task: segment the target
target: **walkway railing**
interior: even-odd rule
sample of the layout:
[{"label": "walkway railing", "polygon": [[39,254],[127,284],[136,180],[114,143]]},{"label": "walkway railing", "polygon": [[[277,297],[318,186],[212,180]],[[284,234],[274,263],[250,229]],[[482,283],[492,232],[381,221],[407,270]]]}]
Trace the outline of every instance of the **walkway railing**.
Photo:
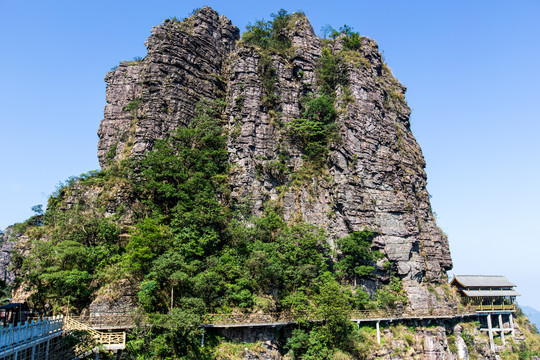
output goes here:
[{"label": "walkway railing", "polygon": [[468,307],[461,310],[454,308],[429,308],[412,310],[386,309],[362,310],[351,311],[351,320],[362,319],[369,319],[392,318],[401,319],[428,318],[432,317],[437,318],[444,318],[460,316],[471,316],[476,314],[475,309]]},{"label": "walkway railing", "polygon": [[59,316],[56,317],[34,320],[23,324],[19,323],[17,325],[9,324],[10,325],[0,327],[0,354],[4,355],[8,354],[11,350],[18,351],[17,349],[24,346],[24,345],[42,341],[55,336],[60,336],[63,331],[63,318]]},{"label": "walkway railing", "polygon": [[107,332],[97,331],[87,324],[76,320],[69,316],[64,317],[64,329],[68,331],[84,331],[89,333],[98,345],[102,345],[109,349],[116,348],[125,348],[126,340],[126,332]]},{"label": "walkway railing", "polygon": [[309,321],[312,320],[317,320],[316,316],[305,313],[279,312],[273,313],[247,313],[225,314],[206,314],[203,321],[203,324],[247,324],[286,323],[295,322],[300,319]]},{"label": "walkway railing", "polygon": [[139,321],[145,321],[141,319],[137,320],[133,315],[116,315],[94,316],[71,316],[70,314],[69,318],[76,321],[86,324],[94,329],[122,329],[134,327]]},{"label": "walkway railing", "polygon": [[[476,311],[470,307],[463,310],[439,308],[431,308],[429,309],[422,309],[413,311],[409,310],[377,309],[372,310],[350,311],[349,316],[352,321],[367,321],[371,320],[376,321],[382,319],[409,319],[432,318],[445,318],[476,315]],[[322,317],[316,314],[306,313],[280,312],[282,313],[236,314],[207,314],[203,321],[203,326],[231,324],[270,324],[289,323],[296,322],[300,320],[307,321],[321,321]]]},{"label": "walkway railing", "polygon": [[[206,314],[203,319],[202,326],[244,325],[254,324],[261,326],[268,324],[282,324],[295,323],[301,321],[321,321],[322,317],[316,313],[310,312],[275,312],[271,313],[245,313],[223,314]],[[431,308],[414,310],[384,309],[362,310],[350,311],[349,314],[351,321],[378,321],[386,319],[396,319],[449,318],[476,315],[478,309],[470,306],[463,309],[449,308]],[[130,315],[103,315],[105,316],[83,317],[70,317],[71,320],[80,322],[88,328],[99,329],[125,329],[135,327],[137,323],[146,324],[145,318],[136,318]]]}]

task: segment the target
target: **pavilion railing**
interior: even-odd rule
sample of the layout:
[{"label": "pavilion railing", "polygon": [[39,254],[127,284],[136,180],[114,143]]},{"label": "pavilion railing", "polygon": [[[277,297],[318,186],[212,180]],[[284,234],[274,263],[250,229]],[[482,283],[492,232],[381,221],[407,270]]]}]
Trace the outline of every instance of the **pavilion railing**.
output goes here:
[{"label": "pavilion railing", "polygon": [[478,311],[516,311],[516,305],[514,304],[478,304],[476,305],[472,305],[475,310]]}]

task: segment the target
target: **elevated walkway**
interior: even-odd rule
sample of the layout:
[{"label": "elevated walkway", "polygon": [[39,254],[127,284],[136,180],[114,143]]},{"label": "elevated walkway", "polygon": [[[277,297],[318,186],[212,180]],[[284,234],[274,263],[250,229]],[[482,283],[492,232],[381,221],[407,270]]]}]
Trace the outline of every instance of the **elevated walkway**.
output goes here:
[{"label": "elevated walkway", "polygon": [[30,321],[23,324],[19,323],[0,327],[0,359],[17,358],[18,353],[30,353],[31,358],[48,358],[51,350],[51,341],[63,335],[63,318],[59,316],[49,318]]},{"label": "elevated walkway", "polygon": [[[250,327],[268,326],[273,327],[288,325],[293,324],[299,321],[322,321],[321,317],[314,314],[306,313],[298,313],[283,312],[279,313],[243,314],[207,314],[201,326],[208,328]],[[450,319],[476,316],[477,312],[470,308],[461,311],[454,309],[425,309],[414,311],[382,310],[350,311],[350,320],[357,323],[364,322],[372,322],[408,320]]]},{"label": "elevated walkway", "polygon": [[[363,323],[375,323],[378,331],[380,322],[388,322],[414,320],[447,320],[481,316],[488,316],[490,321],[492,315],[501,314],[511,314],[511,309],[492,306],[488,308],[482,308],[468,307],[464,309],[433,308],[414,310],[389,310],[383,309],[349,312],[350,320],[358,324]],[[302,322],[320,322],[324,319],[317,314],[311,313],[278,312],[274,313],[246,313],[224,314],[206,314],[200,327],[207,328],[279,327]],[[102,331],[125,330],[136,327],[136,323],[146,324],[145,319],[137,319],[128,315],[108,315],[104,316],[84,317],[67,317],[68,324],[74,328],[88,331],[92,333],[106,349],[125,348],[125,332],[122,337],[116,333],[108,333]],[[498,330],[490,327],[490,334]],[[503,329],[502,333],[510,331]]]},{"label": "elevated walkway", "polygon": [[[322,321],[322,318],[316,314],[312,313],[274,312],[276,313],[246,313],[224,314],[206,314],[201,325],[206,328],[251,327],[271,327],[282,326],[296,323],[300,321],[306,321],[311,322]],[[361,311],[351,311],[349,314],[351,321],[358,323],[363,322],[373,322],[407,320],[451,319],[475,316],[479,314],[474,309],[468,308],[464,310],[450,309],[434,309],[424,309],[413,311],[386,310],[382,309]],[[76,321],[94,330],[108,331],[121,329],[123,330],[134,328],[137,322],[144,324],[146,320],[142,319],[135,320],[132,316],[126,315],[117,316],[113,315],[104,315],[106,316],[82,317],[69,317],[70,320]]]},{"label": "elevated walkway", "polygon": [[[59,352],[66,350],[64,355],[86,353],[91,349],[95,350],[102,349],[108,351],[115,351],[125,349],[126,337],[126,332],[106,332],[96,330],[89,326],[70,317],[56,316],[51,318],[37,319],[24,323],[12,324],[0,327],[0,360],[23,359],[65,359]],[[82,341],[72,349],[66,347],[60,338],[64,335],[71,334],[78,338],[81,334],[77,332],[85,334],[84,338],[89,338],[90,342]]]}]

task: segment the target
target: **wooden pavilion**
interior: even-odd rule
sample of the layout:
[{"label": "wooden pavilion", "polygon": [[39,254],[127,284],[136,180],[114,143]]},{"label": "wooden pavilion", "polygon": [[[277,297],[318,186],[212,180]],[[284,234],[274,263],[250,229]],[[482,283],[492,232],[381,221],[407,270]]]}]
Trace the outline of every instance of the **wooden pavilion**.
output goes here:
[{"label": "wooden pavilion", "polygon": [[465,300],[466,304],[474,307],[478,312],[487,311],[516,311],[515,300],[519,295],[513,288],[517,286],[504,277],[506,276],[496,275],[456,275],[452,280],[450,284],[456,288]]}]

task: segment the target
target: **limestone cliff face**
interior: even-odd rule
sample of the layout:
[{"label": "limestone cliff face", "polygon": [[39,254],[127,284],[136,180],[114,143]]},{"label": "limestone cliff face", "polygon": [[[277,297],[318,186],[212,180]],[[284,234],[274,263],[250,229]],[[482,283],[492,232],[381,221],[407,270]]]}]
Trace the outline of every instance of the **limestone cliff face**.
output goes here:
[{"label": "limestone cliff face", "polygon": [[14,279],[14,275],[10,269],[10,253],[13,248],[15,248],[16,242],[17,241],[13,241],[11,234],[11,229],[7,228],[5,232],[0,234],[0,279],[8,284],[12,283]]},{"label": "limestone cliff face", "polygon": [[[286,123],[302,116],[301,98],[318,89],[317,66],[324,47],[303,15],[294,16],[294,25],[285,30],[293,45],[286,54],[265,56],[260,50],[240,42],[238,29],[226,18],[206,7],[182,23],[170,20],[154,28],[147,43],[148,55],[141,61],[121,63],[116,70],[107,75],[107,104],[99,132],[98,156],[102,167],[115,160],[142,154],[151,149],[154,141],[164,137],[178,127],[186,125],[199,99],[224,97],[228,104],[224,115],[229,133],[228,153],[231,165],[230,184],[233,203],[248,203],[254,215],[260,215],[269,204],[280,206],[286,220],[304,220],[324,228],[332,241],[353,231],[371,229],[378,232],[373,246],[382,250],[387,259],[395,263],[409,296],[411,306],[417,308],[441,304],[427,289],[426,284],[443,283],[452,264],[447,239],[437,226],[431,210],[426,184],[425,162],[420,148],[410,130],[409,118],[410,110],[404,100],[405,89],[392,75],[373,40],[362,38],[361,48],[354,52],[341,52],[343,41],[339,38],[327,45],[334,54],[342,54],[348,86],[338,86],[336,104],[340,139],[333,142],[323,170],[302,177],[304,162],[299,146],[285,132]],[[273,68],[272,81],[277,103],[269,107],[266,100],[264,65]],[[282,164],[281,171],[276,170],[276,163]]]},{"label": "limestone cliff face", "polygon": [[154,27],[147,42],[148,55],[142,60],[121,63],[114,71],[108,73],[105,79],[107,83],[107,104],[105,108],[105,116],[99,128],[98,158],[102,167],[106,167],[109,161],[134,155],[140,155],[152,148],[154,140],[162,138],[178,127],[186,124],[192,118],[197,102],[203,98],[216,98],[224,86],[220,76],[224,59],[233,48],[235,42],[239,37],[239,29],[231,24],[230,20],[206,7],[184,21],[166,20],[162,25]]}]

